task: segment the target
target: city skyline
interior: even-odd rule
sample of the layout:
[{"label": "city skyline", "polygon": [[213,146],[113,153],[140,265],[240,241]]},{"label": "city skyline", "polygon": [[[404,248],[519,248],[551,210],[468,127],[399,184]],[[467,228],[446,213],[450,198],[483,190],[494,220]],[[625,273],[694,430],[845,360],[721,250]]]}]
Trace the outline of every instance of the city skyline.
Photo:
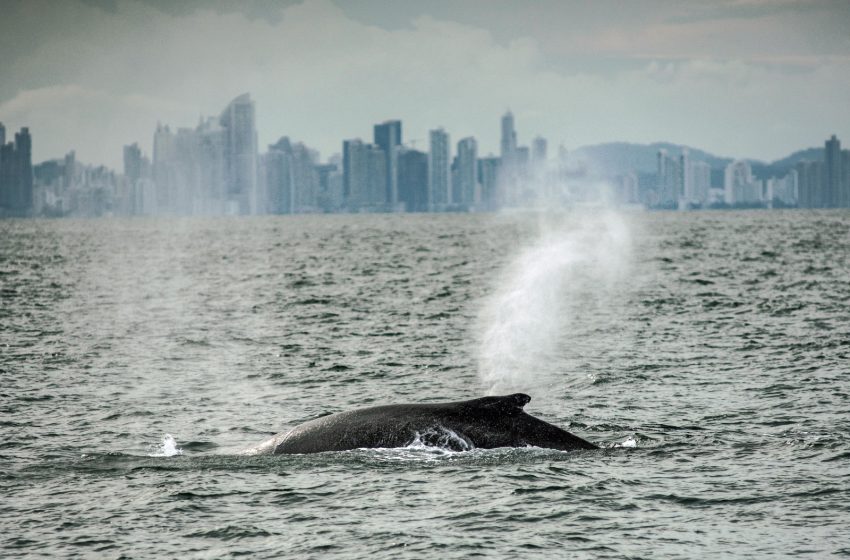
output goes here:
[{"label": "city skyline", "polygon": [[[515,116],[508,110],[500,119],[500,156],[479,157],[476,137],[461,138],[453,151],[450,133],[441,127],[429,131],[428,152],[418,151],[404,139],[401,119],[373,124],[373,144],[359,138],[342,139],[342,153],[322,162],[317,150],[283,135],[263,153],[257,141],[255,104],[249,92],[231,100],[218,117],[202,117],[195,128],[156,123],[151,159],[134,143],[123,147],[123,175],[105,167],[81,164],[72,150],[63,157],[32,165],[32,135],[23,127],[12,142],[0,145],[0,215],[29,216],[172,215],[250,215],[343,212],[476,212],[515,208],[564,207],[591,202],[662,209],[749,208],[850,208],[850,150],[843,149],[836,134],[825,141],[823,151],[804,150],[774,165],[756,167],[748,160],[719,158],[685,146],[657,145],[654,170],[649,171],[631,147],[606,163],[604,154],[590,166],[585,153],[576,158],[560,145],[555,159],[548,160],[548,140],[538,135],[527,145],[519,144]],[[5,138],[5,126],[0,122],[0,141]]]},{"label": "city skyline", "polygon": [[648,143],[660,140],[700,147],[718,155],[772,161],[801,147],[820,145],[824,135],[850,136],[850,121],[845,98],[850,85],[850,4],[830,1],[793,2],[668,2],[645,0],[612,11],[610,3],[540,2],[530,5],[497,0],[483,5],[473,2],[330,2],[180,3],[80,0],[59,3],[4,1],[0,29],[4,80],[0,86],[0,118],[10,130],[26,126],[41,140],[34,145],[34,161],[59,158],[74,148],[80,160],[120,168],[123,146],[138,141],[145,152],[152,153],[148,130],[158,119],[178,127],[195,126],[198,114],[213,115],[240,93],[251,90],[263,118],[257,122],[258,144],[265,147],[285,133],[319,150],[324,159],[339,151],[338,138],[366,136],[363,131],[390,118],[404,118],[406,137],[427,145],[429,131],[442,125],[454,138],[478,137],[477,155],[499,154],[498,124],[491,119],[509,109],[525,124],[518,143],[528,146],[537,135],[547,138],[551,149],[563,143],[569,149],[611,141]]}]

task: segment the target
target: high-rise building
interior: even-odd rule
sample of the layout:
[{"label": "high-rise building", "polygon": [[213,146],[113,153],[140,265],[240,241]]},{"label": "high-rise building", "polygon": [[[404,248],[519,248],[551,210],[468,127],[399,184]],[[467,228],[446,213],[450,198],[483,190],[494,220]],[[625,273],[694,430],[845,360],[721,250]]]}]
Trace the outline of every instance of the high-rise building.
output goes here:
[{"label": "high-rise building", "polygon": [[450,152],[449,135],[441,128],[430,131],[429,176],[429,201],[432,210],[438,211],[445,210],[450,201],[451,178],[450,171]]},{"label": "high-rise building", "polygon": [[737,160],[727,165],[724,174],[724,199],[726,203],[730,205],[759,203],[763,201],[763,195],[761,182],[756,180],[753,176],[750,164],[744,160]]},{"label": "high-rise building", "polygon": [[532,140],[531,151],[531,160],[535,170],[541,170],[543,167],[547,159],[547,140],[541,136],[537,136]]},{"label": "high-rise building", "polygon": [[521,173],[527,169],[531,161],[531,155],[529,147],[525,146],[518,146],[515,151],[514,154],[515,159],[514,162],[518,169]]},{"label": "high-rise building", "polygon": [[384,151],[386,162],[385,166],[386,186],[385,201],[391,207],[395,206],[399,201],[398,196],[398,158],[397,151],[402,142],[402,130],[401,121],[397,120],[391,120],[383,123],[374,125],[374,144]]},{"label": "high-rise building", "polygon": [[[195,128],[178,128],[175,133],[169,126],[158,123],[154,138],[152,175],[155,193],[155,208],[145,213],[192,215],[209,215],[236,214],[249,211],[265,211],[258,171],[259,163],[256,153],[256,135],[252,126],[253,104],[244,96],[234,101],[219,117],[201,118]],[[243,192],[243,188],[249,188],[248,192]]]},{"label": "high-rise building", "polygon": [[362,150],[364,145],[361,139],[343,140],[342,158],[343,164],[343,197],[345,205],[349,205],[353,198],[352,192],[358,195],[363,189],[358,182],[365,179],[365,174],[367,170],[360,169],[363,164],[362,159]]},{"label": "high-rise building", "polygon": [[343,141],[343,180],[346,206],[351,210],[362,211],[372,211],[385,209],[386,163],[384,151],[375,145],[363,143],[360,139]]},{"label": "high-rise building", "polygon": [[293,212],[294,204],[294,181],[292,169],[292,148],[288,137],[282,137],[278,142],[268,147],[268,151],[263,157],[263,167],[265,172],[266,206],[266,211],[273,214],[288,214]]},{"label": "high-rise building", "polygon": [[64,160],[64,173],[63,188],[66,190],[71,188],[75,181],[77,169],[77,163],[75,153],[76,152],[72,150],[65,155]]},{"label": "high-rise building", "polygon": [[850,208],[850,150],[845,150],[841,151],[842,159],[842,175],[843,177],[841,185],[841,193],[839,198],[841,208]]},{"label": "high-rise building", "polygon": [[170,210],[179,215],[191,215],[201,213],[200,205],[202,197],[200,179],[199,144],[196,129],[185,127],[179,127],[174,135],[173,144],[175,163],[175,180],[173,184],[173,206]]},{"label": "high-rise building", "polygon": [[474,137],[468,137],[460,140],[457,145],[456,172],[456,181],[453,179],[452,190],[452,199],[450,202],[455,205],[460,205],[468,208],[477,202],[476,198],[477,176],[477,143]]},{"label": "high-rise building", "polygon": [[638,179],[636,172],[629,172],[616,177],[614,182],[616,201],[622,204],[636,204],[640,202],[639,198]]},{"label": "high-rise building", "polygon": [[681,175],[678,180],[680,189],[678,204],[680,208],[696,201],[692,191],[693,191],[689,150],[687,148],[683,148],[679,158],[679,166],[678,170]]},{"label": "high-rise building", "polygon": [[15,134],[15,147],[17,154],[18,161],[19,185],[16,195],[15,202],[15,209],[23,215],[30,214],[33,204],[33,182],[32,159],[32,141],[28,127],[23,127],[19,132]]},{"label": "high-rise building", "polygon": [[175,205],[173,191],[175,187],[177,162],[174,146],[174,137],[168,125],[163,126],[158,123],[154,136],[153,149],[153,177],[156,188],[156,212],[160,213],[172,211]]},{"label": "high-rise building", "polygon": [[801,161],[794,167],[797,172],[798,194],[798,206],[801,208],[825,208],[825,203],[824,189],[826,170],[824,161]]},{"label": "high-rise building", "polygon": [[501,123],[501,133],[500,154],[504,165],[513,162],[515,153],[517,148],[517,139],[514,124],[514,118],[512,112],[508,111],[502,116]]},{"label": "high-rise building", "polygon": [[151,162],[142,153],[137,143],[123,147],[124,179],[127,191],[126,193],[123,211],[131,215],[143,215],[155,213],[155,193],[153,184],[151,180]]},{"label": "high-rise building", "polygon": [[681,165],[680,160],[670,156],[665,149],[660,149],[657,155],[657,181],[656,186],[657,204],[662,207],[669,208],[673,208],[678,206],[680,197],[683,193],[682,182],[683,175],[681,171]]},{"label": "high-rise building", "polygon": [[267,202],[264,210],[274,214],[303,213],[316,211],[319,207],[318,198],[318,186],[319,176],[316,166],[318,155],[302,143],[292,143],[288,137],[283,137],[275,144],[270,146],[263,159]]},{"label": "high-rise building", "polygon": [[154,151],[153,172],[156,189],[156,212],[162,214],[176,214],[181,215],[192,214],[193,199],[198,197],[200,165],[197,158],[197,138],[194,130],[187,128],[180,128],[173,133],[169,126],[158,125],[154,135]]},{"label": "high-rise building", "polygon": [[500,148],[501,162],[499,166],[498,192],[499,206],[514,206],[520,203],[524,197],[525,183],[529,159],[529,151],[527,147],[518,147],[513,114],[509,111],[502,116],[501,123],[501,139]]},{"label": "high-rise building", "polygon": [[833,134],[830,139],[825,142],[824,152],[825,160],[825,171],[823,197],[823,207],[830,208],[839,207],[842,196],[842,165],[841,146],[840,141]]},{"label": "high-rise building", "polygon": [[690,191],[688,195],[693,202],[703,205],[708,203],[711,184],[711,167],[708,163],[700,161],[693,161],[689,163],[689,185]]},{"label": "high-rise building", "polygon": [[429,209],[428,190],[428,169],[429,163],[428,154],[412,149],[400,148],[398,155],[398,177],[399,199],[407,212],[425,212]]},{"label": "high-rise building", "polygon": [[797,201],[798,175],[796,170],[792,169],[788,174],[780,178],[773,177],[766,181],[766,198],[769,207],[787,207],[796,205]]},{"label": "high-rise building", "polygon": [[480,203],[483,209],[494,210],[498,208],[500,203],[498,198],[499,194],[498,190],[500,173],[501,158],[491,156],[478,159],[478,181],[481,186]]},{"label": "high-rise building", "polygon": [[219,215],[225,213],[227,205],[226,131],[215,118],[210,117],[201,121],[196,131],[198,147],[197,152],[199,172],[200,194],[200,214]]},{"label": "high-rise building", "polygon": [[343,202],[342,193],[342,185],[341,176],[338,165],[334,163],[318,164],[315,167],[317,182],[316,202],[319,209],[324,212],[332,212],[337,210],[341,207]]},{"label": "high-rise building", "polygon": [[15,162],[16,156],[13,143],[4,144],[0,144],[0,213],[7,212],[11,213],[12,205],[13,189],[16,187],[17,181],[16,167]]},{"label": "high-rise building", "polygon": [[141,178],[142,166],[142,153],[137,143],[124,146],[123,151],[123,156],[124,174],[127,179],[133,182]]},{"label": "high-rise building", "polygon": [[[33,177],[32,154],[32,142],[28,127],[24,127],[14,136],[14,143],[0,143],[0,211],[17,216],[25,216],[31,214],[33,206]],[[5,128],[3,128],[2,135],[5,141]]]},{"label": "high-rise building", "polygon": [[292,154],[294,186],[294,211],[298,213],[316,212],[318,208],[317,196],[318,186],[318,174],[316,168],[319,157],[318,152],[308,147],[302,141],[292,145]]},{"label": "high-rise building", "polygon": [[7,147],[5,139],[5,126],[0,122],[0,212],[8,207],[8,203],[9,193],[7,189],[7,185],[11,180],[10,174],[11,170],[9,163],[13,155],[13,147]]},{"label": "high-rise building", "polygon": [[225,168],[227,179],[226,193],[228,198],[228,213],[250,214],[255,213],[263,206],[262,201],[258,200],[258,190],[257,171],[258,167],[257,138],[255,123],[255,105],[247,92],[234,99],[220,115],[219,122],[225,133]]}]

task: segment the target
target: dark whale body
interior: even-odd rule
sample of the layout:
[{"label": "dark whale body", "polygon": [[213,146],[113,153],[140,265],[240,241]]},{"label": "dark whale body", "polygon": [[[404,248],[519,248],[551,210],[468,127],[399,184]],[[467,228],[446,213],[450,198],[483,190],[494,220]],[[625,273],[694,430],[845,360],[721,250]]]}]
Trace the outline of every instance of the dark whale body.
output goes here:
[{"label": "dark whale body", "polygon": [[383,448],[404,447],[416,442],[458,450],[477,448],[517,447],[533,446],[560,450],[593,449],[597,446],[560,428],[525,413],[522,408],[531,398],[523,393],[505,396],[496,396],[451,403],[387,405],[361,409],[324,416],[297,426],[250,450],[249,453],[300,454],[368,448]]}]

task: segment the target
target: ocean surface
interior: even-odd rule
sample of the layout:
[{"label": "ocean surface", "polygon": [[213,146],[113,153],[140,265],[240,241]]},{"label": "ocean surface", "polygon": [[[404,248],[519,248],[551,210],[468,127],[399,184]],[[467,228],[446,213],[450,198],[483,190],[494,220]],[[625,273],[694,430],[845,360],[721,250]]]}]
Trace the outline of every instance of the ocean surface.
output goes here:
[{"label": "ocean surface", "polygon": [[[850,558],[850,213],[795,211],[654,213],[586,210],[565,213],[489,215],[349,215],[198,219],[0,220],[0,556],[11,558],[552,558]],[[563,452],[533,448],[456,452],[422,446],[296,456],[246,456],[241,452],[280,431],[321,414],[386,403],[451,401],[518,391],[532,395],[526,411],[602,446],[598,451]]]}]

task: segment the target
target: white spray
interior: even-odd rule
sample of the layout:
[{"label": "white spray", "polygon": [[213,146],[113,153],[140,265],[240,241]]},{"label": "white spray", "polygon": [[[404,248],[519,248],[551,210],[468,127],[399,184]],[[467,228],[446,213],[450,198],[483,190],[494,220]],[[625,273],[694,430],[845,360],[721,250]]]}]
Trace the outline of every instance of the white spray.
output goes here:
[{"label": "white spray", "polygon": [[564,356],[571,351],[567,334],[574,313],[589,313],[608,302],[614,293],[617,280],[622,278],[629,260],[630,236],[625,219],[613,210],[598,209],[555,214],[539,214],[541,234],[536,242],[518,255],[504,272],[493,295],[485,302],[479,320],[481,337],[479,367],[481,380],[491,395],[523,390],[541,396],[565,381],[564,376],[578,376],[578,372],[563,372]]},{"label": "white spray", "polygon": [[183,449],[177,447],[176,439],[170,434],[165,433],[162,441],[156,452],[148,454],[151,457],[170,457],[184,454],[183,453]]}]

